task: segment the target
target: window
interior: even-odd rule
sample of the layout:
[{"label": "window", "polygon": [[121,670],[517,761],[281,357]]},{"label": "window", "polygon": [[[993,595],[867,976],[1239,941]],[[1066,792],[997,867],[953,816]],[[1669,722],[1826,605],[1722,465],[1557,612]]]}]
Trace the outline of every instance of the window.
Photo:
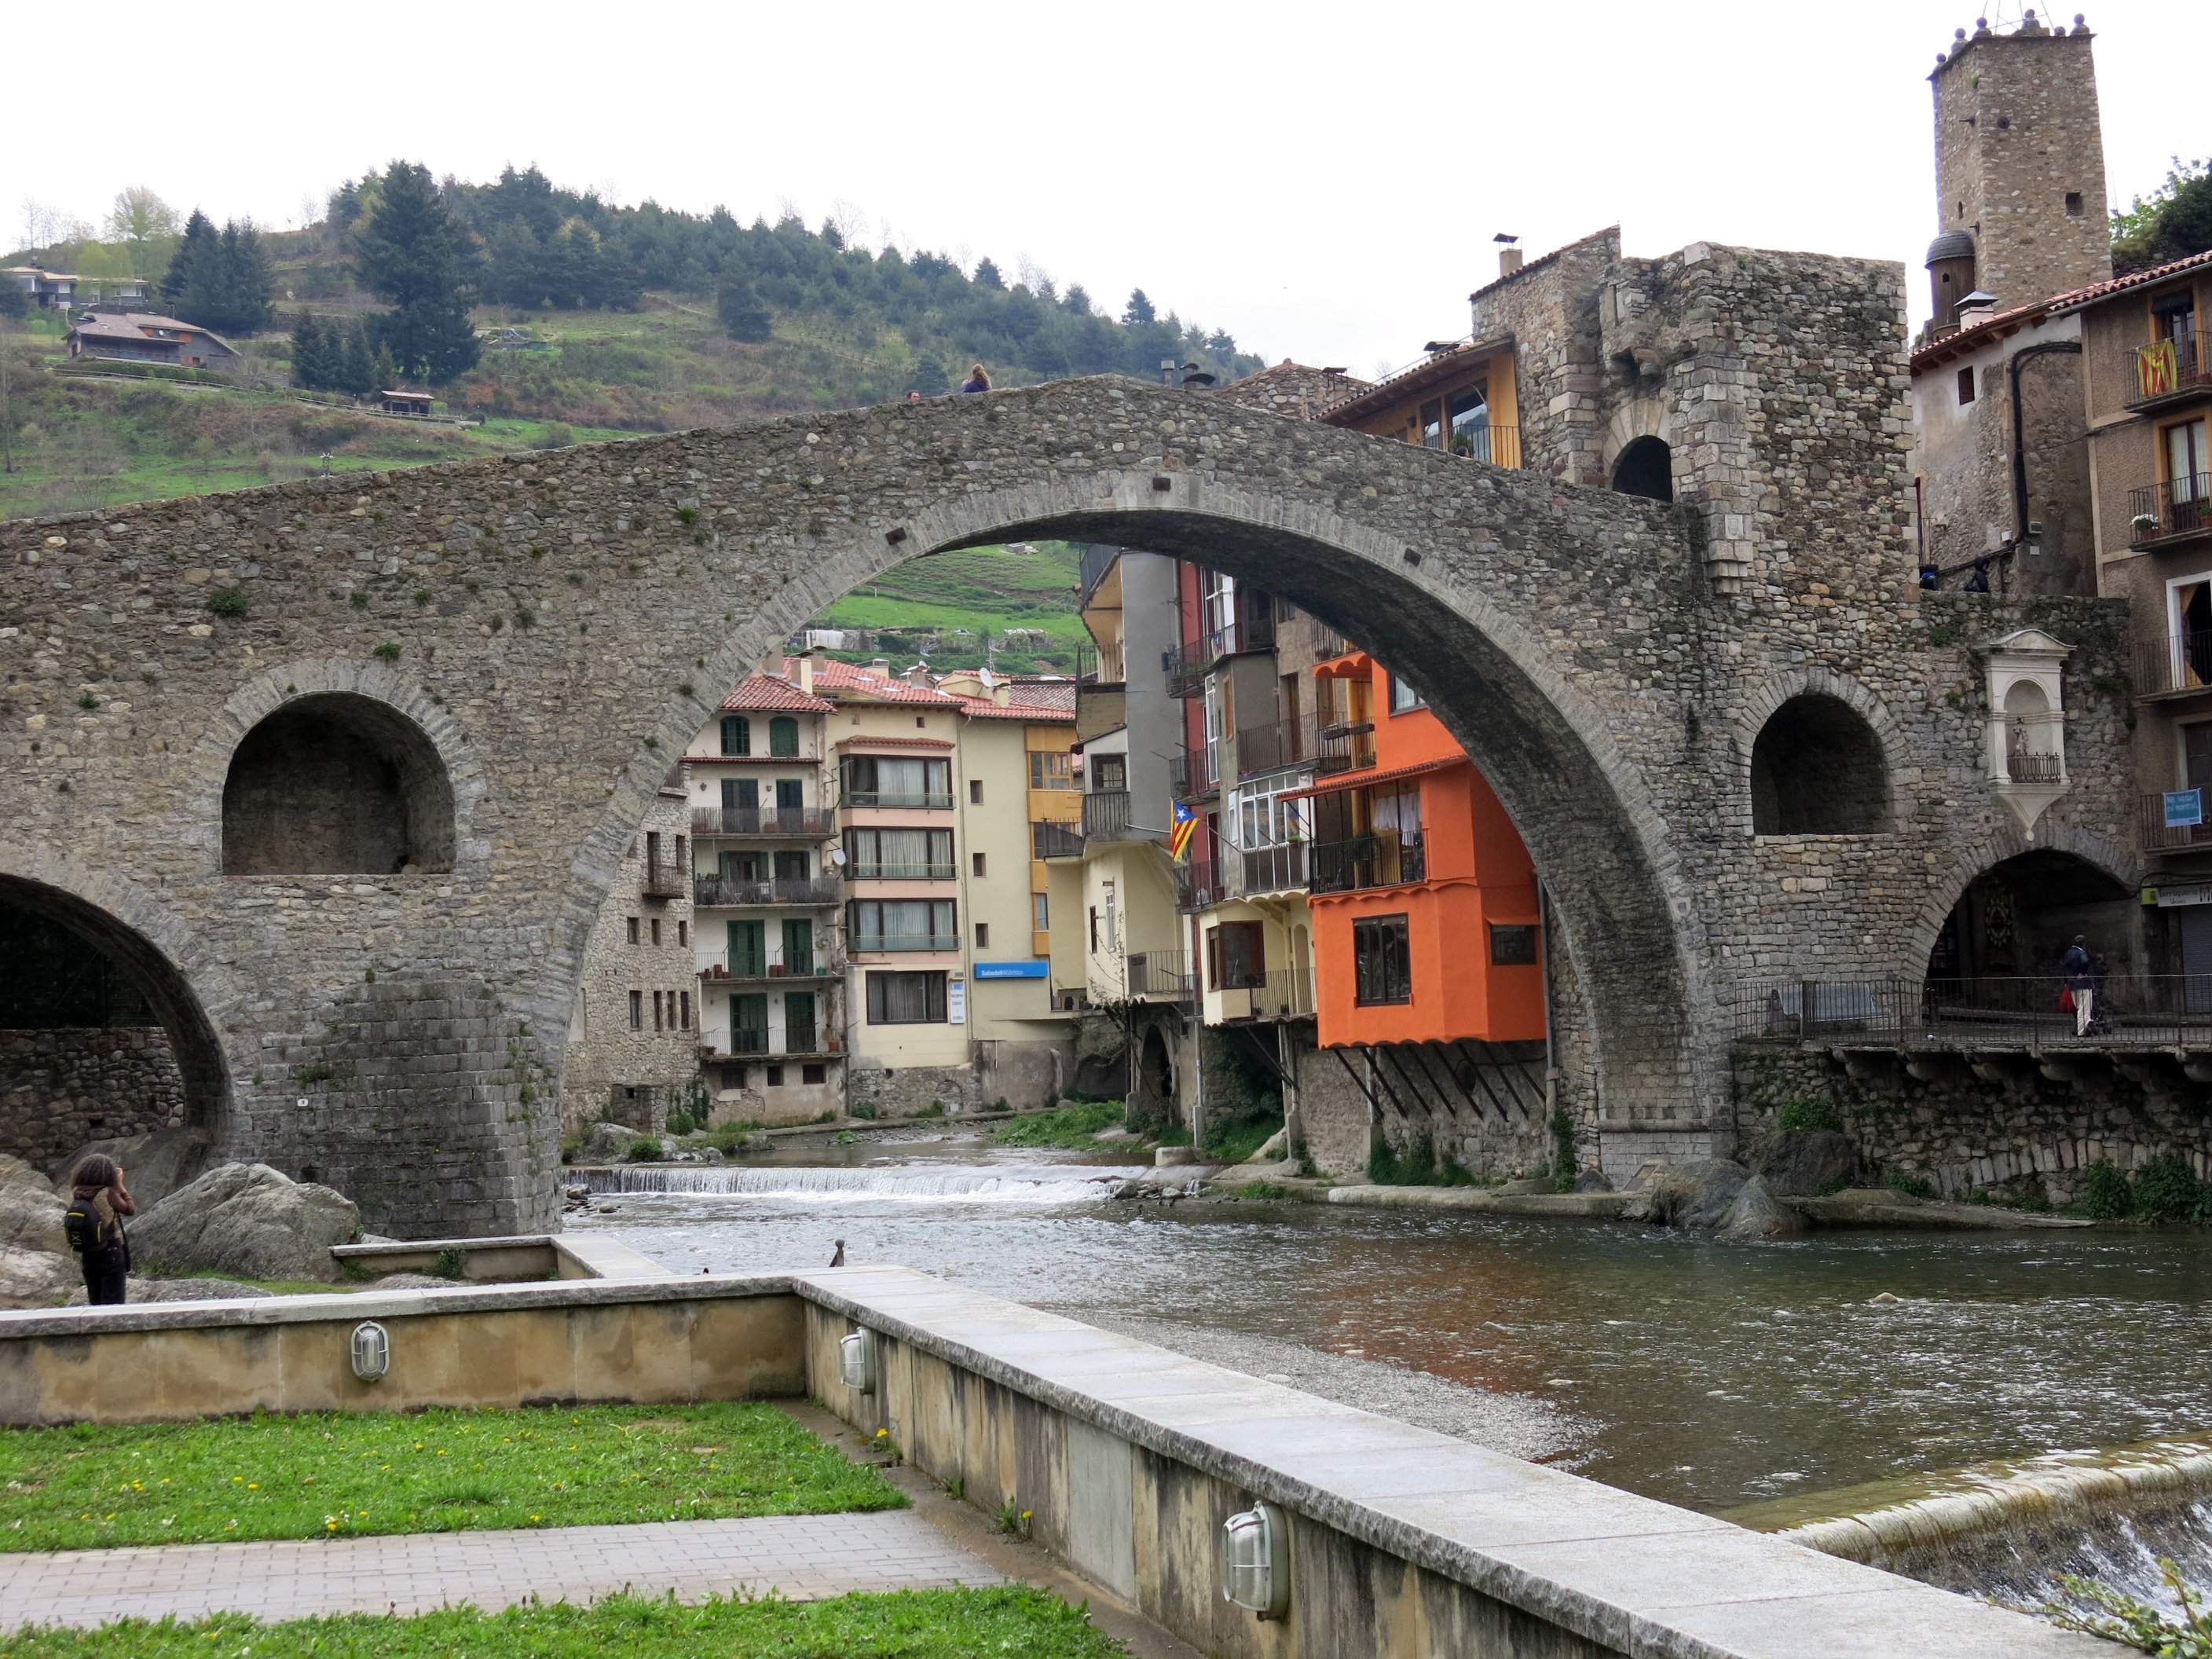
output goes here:
[{"label": "window", "polygon": [[1419,412],[1419,441],[1423,447],[1433,449],[1443,448],[1443,404],[1442,400],[1433,400],[1421,404]]},{"label": "window", "polygon": [[688,921],[679,920],[677,924],[677,942],[679,947],[688,947],[690,942]]},{"label": "window", "polygon": [[653,1013],[654,1031],[660,1031],[665,1028],[663,993],[656,989],[653,994]]},{"label": "window", "polygon": [[1450,453],[1485,462],[1492,460],[1490,417],[1486,386],[1477,386],[1452,395],[1446,400],[1445,415]]},{"label": "window", "polygon": [[1295,780],[1278,784],[1273,791],[1247,790],[1234,792],[1233,805],[1230,814],[1231,831],[1239,849],[1250,851],[1300,842],[1309,839],[1299,799],[1283,799],[1282,791],[1298,787]]},{"label": "window", "polygon": [[680,1006],[680,1029],[685,1030],[692,1029],[691,994],[687,991],[678,993]]},{"label": "window", "polygon": [[747,1084],[747,1067],[743,1065],[725,1065],[719,1068],[720,1087],[725,1091],[736,1091],[744,1089]]},{"label": "window", "polygon": [[1615,492],[1669,503],[1674,498],[1671,448],[1665,441],[1653,435],[1635,440],[1625,447],[1615,462],[1612,487]]},{"label": "window", "polygon": [[742,715],[726,715],[720,721],[720,752],[726,756],[747,756],[750,754],[750,729],[749,719]]},{"label": "window", "polygon": [[731,1051],[735,1054],[766,1054],[769,1045],[768,999],[765,994],[743,994],[730,997]]},{"label": "window", "polygon": [[946,973],[939,972],[870,972],[866,976],[867,1022],[871,1024],[946,1023]]},{"label": "window", "polygon": [[759,804],[758,781],[753,778],[724,779],[721,782],[721,799],[724,810],[757,811]]},{"label": "window", "polygon": [[1355,1001],[1361,1006],[1405,1004],[1411,1001],[1409,930],[1408,915],[1400,914],[1355,920],[1352,929],[1355,975]]},{"label": "window", "polygon": [[956,904],[951,900],[903,899],[900,900],[855,900],[849,907],[848,928],[854,949],[866,951],[948,951],[957,949]]},{"label": "window", "polygon": [[1092,905],[1088,911],[1088,925],[1089,947],[1090,952],[1096,953],[1100,950],[1100,922],[1098,908]]},{"label": "window", "polygon": [[819,1047],[816,1028],[816,998],[812,992],[787,992],[784,996],[785,1034],[784,1052],[790,1054],[813,1052]]},{"label": "window", "polygon": [[1066,752],[1030,751],[1030,788],[1066,790],[1074,787],[1073,755]]},{"label": "window", "polygon": [[653,945],[658,946],[662,943],[661,935],[662,928],[660,918],[653,918],[650,923],[650,941]]},{"label": "window", "polygon": [[1887,764],[1881,740],[1870,726],[1849,705],[1832,696],[1808,692],[1790,698],[1771,716],[1754,740],[1751,763],[1753,827],[1757,835],[1879,834],[1886,826],[1888,805]]},{"label": "window", "polygon": [[1255,988],[1265,986],[1264,949],[1264,925],[1255,921],[1226,922],[1206,930],[1206,957],[1209,989],[1215,991]]},{"label": "window", "polygon": [[639,918],[633,916],[626,920],[627,943],[633,945],[640,943],[640,922]]},{"label": "window", "polygon": [[775,716],[769,722],[769,755],[773,757],[787,758],[796,757],[799,752],[798,721],[791,716]]},{"label": "window", "polygon": [[987,866],[986,854],[981,851],[971,854],[971,865],[973,876],[977,878],[985,878]]},{"label": "window", "polygon": [[801,1066],[802,1083],[805,1085],[820,1085],[826,1082],[826,1065],[823,1063],[805,1063]]},{"label": "window", "polygon": [[957,872],[952,833],[950,830],[855,828],[845,831],[848,879],[953,879]]},{"label": "window", "polygon": [[816,970],[813,945],[813,923],[809,918],[785,919],[782,924],[783,968],[787,975],[802,977],[812,975]]},{"label": "window", "polygon": [[1514,965],[1534,964],[1537,960],[1536,928],[1532,925],[1490,924],[1491,962],[1496,965]]},{"label": "window", "polygon": [[2072,217],[2081,217],[2084,212],[2083,195],[2077,191],[2069,191],[2064,194],[2064,210],[2067,216]]},{"label": "window", "polygon": [[969,797],[970,804],[980,805],[983,802],[983,784],[981,779],[969,781]]},{"label": "window", "polygon": [[844,761],[843,787],[848,805],[907,808],[949,808],[952,805],[949,760],[921,758],[855,757]]},{"label": "window", "polygon": [[975,941],[976,948],[981,949],[988,948],[989,945],[989,928],[988,923],[979,922],[974,924]]},{"label": "window", "polygon": [[1957,401],[1961,406],[1971,404],[1976,400],[1976,386],[1973,368],[1970,366],[1957,370]]},{"label": "window", "polygon": [[1127,757],[1117,754],[1097,755],[1090,761],[1092,789],[1097,792],[1119,792],[1127,790]]},{"label": "window", "polygon": [[1427,708],[1425,698],[1401,675],[1392,672],[1389,677],[1389,713],[1395,714]]},{"label": "window", "polygon": [[629,992],[629,1029],[638,1030],[642,1029],[643,1018],[642,1008],[642,992],[634,989]]},{"label": "window", "polygon": [[784,1066],[772,1064],[765,1066],[766,1077],[766,1086],[773,1088],[781,1088],[784,1084]]},{"label": "window", "polygon": [[1033,906],[1033,930],[1040,933],[1050,931],[1048,895],[1044,892],[1036,892],[1032,894]]}]

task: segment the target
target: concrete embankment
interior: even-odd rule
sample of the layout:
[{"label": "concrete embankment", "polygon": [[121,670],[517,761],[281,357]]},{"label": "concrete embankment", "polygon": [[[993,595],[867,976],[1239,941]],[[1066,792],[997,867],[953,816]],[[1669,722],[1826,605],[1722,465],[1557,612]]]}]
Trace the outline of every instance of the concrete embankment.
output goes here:
[{"label": "concrete embankment", "polygon": [[1389,1207],[1421,1207],[1510,1215],[1618,1219],[1629,1200],[1629,1194],[1601,1192],[1559,1194],[1502,1193],[1481,1188],[1457,1188],[1364,1185],[1327,1188],[1326,1202]]}]

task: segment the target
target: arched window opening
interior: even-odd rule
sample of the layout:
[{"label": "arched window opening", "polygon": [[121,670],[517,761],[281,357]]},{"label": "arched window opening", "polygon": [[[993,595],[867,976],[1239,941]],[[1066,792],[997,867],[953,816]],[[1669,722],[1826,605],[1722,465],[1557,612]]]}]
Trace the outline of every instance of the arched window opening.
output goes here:
[{"label": "arched window opening", "polygon": [[1786,701],[1769,719],[1754,741],[1751,769],[1753,829],[1757,835],[1844,835],[1879,833],[1887,827],[1889,801],[1887,763],[1879,738],[1864,720],[1841,699],[1821,694],[1803,694]]},{"label": "arched window opening", "polygon": [[785,758],[797,757],[799,751],[799,735],[798,723],[793,716],[774,716],[769,722],[769,753],[772,757]]},{"label": "arched window opening", "polygon": [[161,1152],[142,1152],[186,1181],[197,1171],[225,1092],[227,1069],[213,1030],[196,996],[173,965],[149,940],[107,914],[57,889],[0,877],[0,1098],[57,1103],[56,1109],[0,1112],[0,1152],[52,1171],[90,1143],[150,1134],[164,1136]]},{"label": "arched window opening", "polygon": [[383,874],[450,871],[455,853],[454,799],[443,762],[424,732],[404,714],[371,698],[334,693],[302,697],[269,715],[246,735],[232,757],[223,796],[223,866],[226,875],[301,874]]},{"label": "arched window opening", "polygon": [[1674,499],[1671,450],[1666,441],[1647,435],[1635,440],[1623,450],[1615,463],[1611,488],[1616,492],[1670,503]]}]

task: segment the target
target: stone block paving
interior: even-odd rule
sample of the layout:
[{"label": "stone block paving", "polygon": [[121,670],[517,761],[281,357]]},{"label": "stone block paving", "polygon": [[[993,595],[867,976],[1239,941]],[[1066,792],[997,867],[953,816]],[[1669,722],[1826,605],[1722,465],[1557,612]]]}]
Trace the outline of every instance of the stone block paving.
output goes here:
[{"label": "stone block paving", "polygon": [[1009,1581],[980,1558],[946,1542],[942,1534],[911,1510],[302,1540],[196,1545],[0,1555],[0,1629],[47,1624],[92,1627],[128,1617],[193,1619],[222,1610],[244,1612],[271,1622],[321,1613],[355,1612],[415,1613],[465,1601],[491,1611],[533,1597],[583,1602],[623,1590],[700,1602],[711,1595],[777,1595],[793,1601],[909,1588],[997,1585]]}]

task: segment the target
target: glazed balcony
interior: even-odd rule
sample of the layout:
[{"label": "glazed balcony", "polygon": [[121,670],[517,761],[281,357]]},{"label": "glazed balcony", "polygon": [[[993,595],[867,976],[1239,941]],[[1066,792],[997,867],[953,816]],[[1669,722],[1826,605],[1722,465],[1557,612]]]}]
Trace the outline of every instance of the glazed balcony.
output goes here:
[{"label": "glazed balcony", "polygon": [[832,811],[827,807],[695,807],[692,811],[692,834],[695,839],[721,837],[824,839],[836,833]]},{"label": "glazed balcony", "polygon": [[2130,490],[2129,502],[2130,544],[2143,546],[2201,536],[2212,532],[2212,473],[2201,473]]}]

